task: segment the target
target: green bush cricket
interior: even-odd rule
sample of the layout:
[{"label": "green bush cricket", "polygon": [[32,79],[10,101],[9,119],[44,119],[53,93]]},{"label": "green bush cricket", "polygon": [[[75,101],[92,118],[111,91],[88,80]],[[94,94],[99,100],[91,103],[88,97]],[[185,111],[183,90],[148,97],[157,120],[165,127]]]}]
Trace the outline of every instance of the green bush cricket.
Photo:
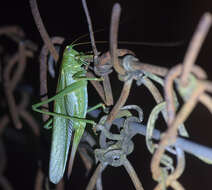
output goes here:
[{"label": "green bush cricket", "polygon": [[[95,121],[85,119],[87,112],[91,111],[100,107],[104,107],[104,104],[99,104],[87,110],[88,105],[87,80],[101,80],[103,79],[91,78],[86,78],[86,70],[82,67],[88,64],[85,59],[95,59],[98,55],[93,34],[90,17],[88,12],[87,7],[85,0],[82,0],[83,6],[86,13],[87,20],[88,22],[93,51],[94,51],[94,55],[87,55],[80,53],[73,49],[74,46],[73,43],[65,48],[61,65],[56,92],[56,95],[48,99],[36,104],[32,105],[32,109],[40,113],[49,115],[53,116],[45,125],[46,128],[52,127],[53,129],[51,151],[50,155],[49,174],[50,181],[56,184],[60,181],[64,174],[66,167],[66,163],[68,158],[69,148],[73,131],[74,131],[74,135],[68,170],[68,176],[70,176],[76,151],[81,138],[84,132],[85,127],[87,122],[95,126]],[[54,111],[52,112],[46,111],[39,109],[39,107],[52,101],[54,101]]]},{"label": "green bush cricket", "polygon": [[[74,129],[74,136],[71,154],[71,161],[73,165],[74,157],[79,143],[84,131],[86,123],[95,124],[95,122],[90,120],[85,120],[86,113],[99,107],[104,105],[99,104],[92,108],[87,111],[88,103],[87,84],[87,80],[102,80],[95,78],[85,78],[86,70],[81,66],[86,63],[85,59],[87,56],[80,53],[73,49],[74,44],[69,46],[67,46],[64,52],[57,86],[57,94],[49,99],[39,103],[33,105],[32,108],[35,111],[53,116],[47,123],[45,127],[52,125],[53,127],[52,144],[51,148],[50,163],[49,174],[51,182],[56,183],[62,178],[64,173],[68,155],[72,132]],[[44,111],[37,108],[39,107],[54,100],[54,112],[50,112]]]}]

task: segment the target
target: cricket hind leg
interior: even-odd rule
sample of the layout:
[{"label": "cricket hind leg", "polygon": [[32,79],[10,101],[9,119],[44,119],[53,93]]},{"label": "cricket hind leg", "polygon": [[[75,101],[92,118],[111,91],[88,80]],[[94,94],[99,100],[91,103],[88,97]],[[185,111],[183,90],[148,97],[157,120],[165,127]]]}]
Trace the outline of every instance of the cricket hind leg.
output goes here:
[{"label": "cricket hind leg", "polygon": [[[59,113],[52,112],[46,111],[39,109],[39,107],[43,105],[56,100],[66,95],[67,94],[72,92],[78,89],[79,88],[84,87],[81,85],[83,85],[82,81],[88,79],[80,79],[80,81],[78,81],[70,85],[58,93],[54,96],[48,99],[33,105],[32,104],[32,109],[37,112],[44,114],[50,115],[56,117],[64,117],[62,118],[67,119],[75,121],[84,121],[85,123],[89,123],[93,125],[97,124],[94,121],[85,119],[83,118],[79,118],[63,114]],[[51,124],[47,124],[47,128],[49,125]],[[50,120],[49,122],[51,123]]]},{"label": "cricket hind leg", "polygon": [[[70,156],[68,166],[68,177],[69,179],[72,171],[72,170],[75,157],[77,149],[78,146],[81,138],[84,132],[84,128],[83,130],[78,130],[80,129],[76,130],[75,131],[72,147]],[[104,109],[105,109],[105,105],[101,103],[100,103],[96,105],[87,110],[87,113],[97,109],[101,107]],[[93,124],[92,126],[94,126]]]}]

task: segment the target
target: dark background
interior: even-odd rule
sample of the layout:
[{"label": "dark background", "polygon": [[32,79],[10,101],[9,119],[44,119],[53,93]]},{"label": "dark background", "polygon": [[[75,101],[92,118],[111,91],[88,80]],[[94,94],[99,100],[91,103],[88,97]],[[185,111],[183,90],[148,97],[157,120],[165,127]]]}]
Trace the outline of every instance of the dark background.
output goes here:
[{"label": "dark background", "polygon": [[[212,11],[212,0],[185,0],[171,1],[165,0],[161,1],[149,0],[121,0],[120,3],[122,7],[122,12],[119,33],[119,41],[142,42],[182,42],[182,45],[170,48],[151,47],[140,45],[121,45],[118,47],[127,48],[133,50],[141,61],[162,66],[170,67],[182,61],[189,41],[201,16],[207,11]],[[5,173],[15,189],[33,189],[38,159],[44,160],[43,168],[46,170],[48,162],[49,141],[42,135],[39,140],[33,137],[28,130],[18,131],[9,126],[10,130],[6,131],[3,139],[6,145],[8,161]],[[62,36],[66,38],[66,42],[70,43],[79,36],[88,33],[88,28],[84,13],[82,8],[81,1],[76,0],[62,1],[53,1],[47,0],[38,2],[39,9],[44,23],[50,36]],[[30,11],[29,2],[24,0],[18,1],[7,0],[2,2],[0,8],[0,26],[11,25],[18,25],[25,31],[27,38],[37,43],[39,47],[43,44],[39,33],[36,27]],[[207,190],[211,190],[211,175],[212,167],[203,163],[195,158],[186,154],[187,162],[186,169],[180,180],[186,189],[191,190],[202,189]],[[192,139],[199,143],[212,147],[211,134],[211,118],[210,114],[204,106],[198,105],[189,118],[186,123]],[[97,40],[109,40],[109,27],[112,5],[118,1],[106,0],[88,0],[88,5],[94,27],[94,30],[105,29],[103,32],[95,34]],[[136,145],[135,151],[129,158],[140,178],[145,189],[153,189],[155,184],[151,177],[150,168],[150,155],[146,149],[145,142],[143,137],[135,137]],[[124,168],[116,168],[108,167],[104,173],[103,178],[104,189],[134,189],[133,185],[128,176]],[[132,88],[128,103],[140,105],[144,110],[144,117],[147,116],[154,105],[151,96],[144,87]],[[211,29],[196,63],[206,70],[210,80],[212,79],[211,72],[212,69],[211,64],[212,34]],[[72,189],[84,189],[87,183],[82,164],[78,156],[77,158],[70,181]],[[38,96],[39,92],[38,80],[39,76],[38,69],[39,66],[37,61],[33,61],[31,65],[27,66],[27,72],[24,78],[24,82],[32,86],[34,90],[33,97]],[[108,49],[108,44],[100,45],[97,44],[98,49],[103,52]],[[113,80],[113,88],[121,84]],[[117,98],[119,91],[113,91]],[[80,40],[89,42],[89,38]],[[38,146],[38,140],[42,147]],[[39,101],[38,98],[32,101]],[[14,134],[18,139],[13,138]]]}]

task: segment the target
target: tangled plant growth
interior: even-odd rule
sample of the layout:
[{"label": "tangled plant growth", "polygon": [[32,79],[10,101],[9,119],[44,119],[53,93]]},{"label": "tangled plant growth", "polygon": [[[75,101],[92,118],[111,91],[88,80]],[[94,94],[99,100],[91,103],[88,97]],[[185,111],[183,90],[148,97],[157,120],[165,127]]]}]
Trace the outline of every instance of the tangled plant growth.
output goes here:
[{"label": "tangled plant growth", "polygon": [[[6,100],[6,104],[3,98],[1,101],[1,109],[5,109],[6,105],[7,105],[10,114],[5,114],[1,116],[1,120],[0,121],[1,125],[0,132],[2,138],[4,131],[7,126],[13,122],[13,125],[18,129],[22,129],[22,124],[21,120],[27,123],[31,128],[35,136],[39,136],[39,127],[37,123],[30,113],[27,107],[30,103],[29,93],[27,93],[27,90],[21,92],[21,97],[18,103],[16,101],[15,94],[17,97],[17,93],[20,93],[20,89],[17,88],[22,77],[28,60],[34,56],[34,52],[37,50],[37,46],[32,42],[25,39],[25,35],[22,29],[16,26],[10,27],[2,27],[0,30],[0,36],[6,35],[5,36],[13,41],[13,43],[17,44],[18,48],[16,53],[12,56],[8,55],[4,57],[3,62],[1,62],[1,77],[1,82],[3,82],[4,92]],[[6,156],[4,146],[1,141],[1,177],[0,184],[3,189],[12,189],[12,187],[8,180],[4,177],[3,173],[6,167]],[[15,69],[15,72],[11,72]]]},{"label": "tangled plant growth", "polygon": [[[208,164],[212,164],[212,151],[211,149],[189,141],[189,135],[184,124],[186,120],[199,101],[211,112],[212,108],[212,101],[207,92],[211,93],[212,83],[207,78],[206,72],[194,63],[202,44],[211,24],[212,18],[211,13],[205,13],[201,19],[196,31],[191,41],[184,59],[182,63],[170,69],[140,62],[132,51],[124,49],[117,48],[119,18],[121,10],[119,4],[115,4],[112,11],[110,31],[110,47],[109,51],[100,55],[95,46],[91,28],[92,26],[86,6],[83,0],[85,10],[88,20],[91,36],[94,55],[93,59],[88,61],[94,64],[92,69],[96,76],[103,76],[103,88],[98,81],[91,81],[100,96],[107,106],[112,106],[108,113],[100,118],[94,115],[99,122],[95,127],[95,131],[99,134],[97,142],[89,133],[85,132],[79,148],[80,156],[86,168],[87,172],[91,172],[93,168],[96,168],[91,177],[86,189],[103,189],[102,180],[102,175],[107,166],[119,167],[124,166],[136,189],[145,189],[142,185],[142,180],[137,175],[127,156],[133,152],[135,145],[131,139],[136,135],[145,135],[146,143],[148,150],[152,153],[151,170],[153,179],[158,183],[154,189],[166,189],[170,188],[178,190],[184,189],[183,185],[178,180],[183,173],[186,164],[184,152],[190,153]],[[1,34],[5,34],[18,43],[18,53],[13,56],[10,60],[6,60],[1,68],[4,74],[2,79],[8,107],[11,120],[16,128],[21,128],[21,124],[20,117],[27,121],[37,136],[40,134],[36,123],[29,113],[25,110],[27,103],[27,95],[23,94],[22,102],[17,105],[13,96],[14,90],[24,70],[27,57],[32,57],[36,47],[31,41],[24,40],[24,33],[16,27],[3,28]],[[59,59],[59,55],[54,45],[61,45],[66,40],[62,37],[49,37],[41,20],[35,0],[30,1],[33,15],[41,35],[44,41],[44,45],[40,54],[40,94],[44,95],[48,94],[47,81],[47,72],[51,73],[55,72],[50,60],[53,58],[56,63]],[[149,116],[145,114],[148,119],[147,123],[143,125],[143,110],[137,105],[126,105],[126,101],[131,91],[131,87],[134,80],[138,86],[143,85],[150,91],[155,100],[156,104],[151,112]],[[114,104],[110,81],[110,74],[115,71],[120,79],[124,84],[119,99]],[[166,123],[167,127],[166,131],[162,134],[156,128],[160,129],[156,122],[160,111]],[[41,169],[39,169],[36,180],[36,189],[41,189],[45,177]],[[1,132],[10,120],[8,114],[1,117]],[[12,189],[8,181],[1,175],[1,185],[6,189]],[[157,82],[164,90],[164,98],[155,84],[156,84]],[[64,180],[55,186],[58,189],[64,189]],[[11,68],[17,62],[17,67],[11,78]],[[111,130],[112,125],[116,126],[119,133],[112,133]],[[178,95],[184,100],[182,105],[178,102]],[[50,118],[46,115],[43,115],[43,121],[45,122]],[[88,77],[94,77],[93,72],[87,72]],[[90,151],[93,147],[94,160],[90,155]],[[138,112],[138,118],[132,113]],[[41,99],[43,100],[47,99],[47,95]],[[47,181],[45,187],[49,189]],[[2,108],[6,105],[2,102]],[[48,109],[48,105],[45,105],[45,109]],[[95,164],[95,160],[98,161],[98,165]]]}]

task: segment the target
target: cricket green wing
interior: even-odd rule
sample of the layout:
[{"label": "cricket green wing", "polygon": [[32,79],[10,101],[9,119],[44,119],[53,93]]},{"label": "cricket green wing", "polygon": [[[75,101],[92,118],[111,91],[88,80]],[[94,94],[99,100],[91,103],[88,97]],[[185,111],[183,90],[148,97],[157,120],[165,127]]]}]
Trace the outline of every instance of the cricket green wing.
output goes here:
[{"label": "cricket green wing", "polygon": [[[52,141],[50,157],[49,174],[50,181],[55,184],[59,183],[64,174],[66,166],[70,144],[72,133],[72,121],[64,118],[55,116],[53,119],[53,128]],[[64,96],[61,96],[55,101],[54,106],[54,112],[59,113],[63,113],[61,114],[67,115],[66,107],[65,104],[65,100]],[[65,77],[64,79],[62,72],[59,77],[58,84],[57,92],[61,92],[60,91],[65,88]]]}]

